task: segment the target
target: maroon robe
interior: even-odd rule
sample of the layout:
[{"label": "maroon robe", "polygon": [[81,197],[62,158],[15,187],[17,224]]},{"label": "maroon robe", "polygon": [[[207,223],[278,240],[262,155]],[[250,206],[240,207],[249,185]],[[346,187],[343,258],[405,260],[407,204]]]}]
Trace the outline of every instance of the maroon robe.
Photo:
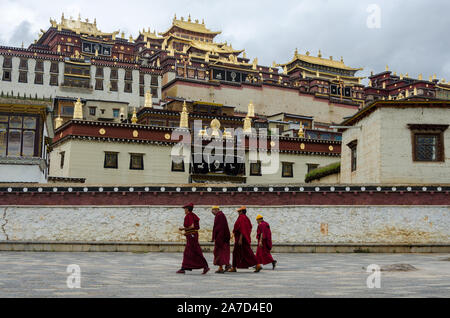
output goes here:
[{"label": "maroon robe", "polygon": [[214,252],[214,265],[219,266],[230,265],[230,232],[227,220],[225,216],[221,210],[216,215],[213,230],[213,235],[212,239],[215,243]]},{"label": "maroon robe", "polygon": [[198,237],[198,230],[200,229],[198,216],[191,212],[186,215],[184,222],[184,227],[187,228],[194,225],[194,230],[187,230],[185,235],[187,243],[185,248],[182,266],[182,269],[187,270],[208,268],[207,262],[203,255],[199,242]]},{"label": "maroon robe", "polygon": [[[257,251],[256,256],[258,263],[264,265],[271,264],[275,261],[272,257],[270,252],[272,248],[272,236],[270,227],[268,223],[263,220],[259,225],[257,231],[258,248]],[[261,237],[262,234],[262,247],[259,246],[259,242]]]},{"label": "maroon robe", "polygon": [[[236,222],[233,230],[235,237],[235,243],[233,253],[233,267],[245,269],[246,268],[252,267],[258,264],[256,257],[251,247],[251,235],[252,225],[249,219],[245,214],[241,214],[238,218]],[[241,235],[243,236],[242,245],[239,245],[239,240]]]}]

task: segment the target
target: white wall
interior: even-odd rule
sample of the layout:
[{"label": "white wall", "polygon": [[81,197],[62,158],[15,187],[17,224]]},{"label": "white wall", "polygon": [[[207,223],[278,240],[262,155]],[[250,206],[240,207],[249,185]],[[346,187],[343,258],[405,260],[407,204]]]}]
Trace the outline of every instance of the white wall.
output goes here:
[{"label": "white wall", "polygon": [[[256,223],[255,219],[258,214],[262,214],[271,226],[274,243],[386,243],[390,244],[403,243],[431,243],[450,244],[450,207],[428,206],[306,206],[277,207],[251,206],[248,213],[253,225],[252,240],[255,240]],[[101,242],[184,242],[184,238],[177,229],[183,224],[184,212],[180,207],[71,207],[4,207],[0,208],[0,223],[5,230],[0,232],[0,241],[7,238],[11,241]],[[195,212],[200,218],[200,241],[205,242],[210,241],[214,218],[209,208],[196,207]],[[227,217],[231,229],[237,217],[236,207],[227,206],[222,208]]]}]

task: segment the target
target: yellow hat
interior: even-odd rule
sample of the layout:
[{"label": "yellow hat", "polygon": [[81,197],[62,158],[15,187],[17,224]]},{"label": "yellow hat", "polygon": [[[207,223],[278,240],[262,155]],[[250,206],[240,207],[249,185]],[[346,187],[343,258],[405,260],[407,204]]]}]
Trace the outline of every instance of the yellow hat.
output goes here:
[{"label": "yellow hat", "polygon": [[263,219],[263,217],[264,216],[258,215],[256,219],[257,220]]},{"label": "yellow hat", "polygon": [[215,209],[220,210],[220,207],[218,206],[212,206],[212,209]]},{"label": "yellow hat", "polygon": [[242,211],[247,210],[246,206],[243,206],[237,210],[237,212],[241,212]]}]

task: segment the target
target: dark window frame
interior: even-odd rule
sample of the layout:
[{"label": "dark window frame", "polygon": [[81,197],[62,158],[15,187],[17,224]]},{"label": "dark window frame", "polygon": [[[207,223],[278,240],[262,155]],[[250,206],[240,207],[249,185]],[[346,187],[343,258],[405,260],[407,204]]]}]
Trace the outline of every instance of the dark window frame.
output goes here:
[{"label": "dark window frame", "polygon": [[[136,170],[140,171],[144,170],[144,154],[130,153],[130,170]],[[138,157],[140,159],[140,163],[138,168],[134,167],[133,166],[133,159],[134,157]]]},{"label": "dark window frame", "polygon": [[[250,176],[262,176],[262,165],[261,161],[256,161],[258,162],[250,162]],[[254,168],[256,165],[256,173],[254,169]]]},{"label": "dark window frame", "polygon": [[[290,162],[282,162],[282,178],[294,178],[294,168],[293,170],[294,163]],[[290,167],[291,171],[290,175],[288,170],[287,169],[287,168]]]},{"label": "dark window frame", "polygon": [[[9,139],[11,130],[16,131],[20,131],[21,140],[20,143],[20,155],[14,155],[13,157],[35,158],[41,156],[41,145],[40,141],[42,137],[42,132],[40,116],[35,114],[13,113],[0,113],[1,116],[5,116],[8,118],[8,122],[2,122],[2,124],[7,124],[5,129],[6,137],[5,154],[7,157],[10,156],[9,151]],[[24,134],[27,132],[34,132],[33,151],[33,155],[24,156]],[[35,128],[24,128],[25,117],[29,117],[34,118],[36,123]],[[11,127],[10,124],[11,117],[21,117],[21,127]]]},{"label": "dark window frame", "polygon": [[357,152],[358,146],[358,142],[359,141],[355,140],[346,145],[350,148],[351,154],[351,172],[353,172],[357,171],[358,163],[358,157]]},{"label": "dark window frame", "polygon": [[171,171],[174,172],[184,172],[186,171],[184,157],[181,156],[177,158],[183,158],[181,163],[175,163],[173,159],[172,157],[171,159]]},{"label": "dark window frame", "polygon": [[[412,157],[412,161],[418,163],[440,163],[445,162],[445,143],[444,132],[448,129],[449,125],[422,124],[408,124],[408,126],[411,131]],[[418,152],[418,136],[431,136],[436,137],[437,141],[435,147],[436,145],[436,160],[427,160],[419,159]]]},{"label": "dark window frame", "polygon": [[64,168],[65,160],[65,152],[60,152],[60,169],[62,170]]},{"label": "dark window frame", "polygon": [[19,74],[18,83],[28,83],[28,72],[26,71],[19,71]]},{"label": "dark window frame", "polygon": [[[119,166],[118,159],[119,159],[118,156],[119,153],[117,152],[105,152],[104,164],[104,168],[107,169],[118,169],[118,164]],[[109,156],[114,156],[115,158],[114,162],[111,164],[109,164],[108,157]]]},{"label": "dark window frame", "polygon": [[36,72],[35,75],[34,84],[39,85],[43,85],[44,83],[44,74],[42,73]]},{"label": "dark window frame", "polygon": [[[5,70],[4,68],[3,73],[2,80],[5,81],[11,82],[12,80],[12,74],[11,70]],[[6,76],[7,75],[9,76]]]}]

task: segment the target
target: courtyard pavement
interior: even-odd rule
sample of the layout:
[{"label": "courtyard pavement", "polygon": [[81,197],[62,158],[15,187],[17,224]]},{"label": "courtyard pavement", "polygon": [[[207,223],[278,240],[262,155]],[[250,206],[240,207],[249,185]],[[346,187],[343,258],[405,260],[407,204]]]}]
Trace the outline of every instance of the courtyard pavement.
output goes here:
[{"label": "courtyard pavement", "polygon": [[[214,274],[215,268],[206,276],[202,276],[200,271],[194,271],[185,275],[175,275],[181,264],[182,254],[168,254],[154,253],[144,254],[122,253],[28,253],[0,252],[0,297],[126,297],[138,297],[203,298],[216,297],[220,298],[315,297],[450,297],[450,254],[280,254],[274,255],[279,262],[277,269],[272,271],[270,266],[257,275],[250,270],[242,270],[237,273],[229,273],[222,275]],[[419,270],[408,272],[381,272],[381,288],[368,289],[366,281],[370,274],[364,268],[372,264],[382,266],[400,263],[412,265]],[[70,289],[67,285],[67,267],[74,264],[81,268],[81,289]],[[213,254],[204,254],[211,265]]]}]

